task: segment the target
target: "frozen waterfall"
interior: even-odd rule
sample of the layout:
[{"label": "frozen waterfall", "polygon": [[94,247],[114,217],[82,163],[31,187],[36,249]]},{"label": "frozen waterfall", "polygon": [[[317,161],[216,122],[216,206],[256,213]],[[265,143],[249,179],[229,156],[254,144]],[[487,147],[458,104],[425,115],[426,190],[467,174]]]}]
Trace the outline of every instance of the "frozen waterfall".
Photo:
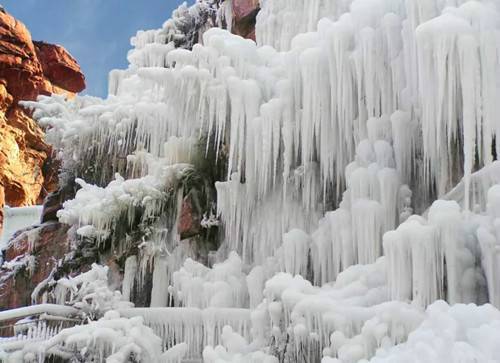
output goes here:
[{"label": "frozen waterfall", "polygon": [[[186,357],[213,362],[465,362],[500,361],[497,341],[500,335],[500,151],[500,2],[492,0],[261,0],[256,28],[258,44],[216,27],[204,31],[199,43],[179,47],[177,23],[196,17],[205,2],[181,7],[162,29],[138,32],[132,40],[128,69],[110,72],[110,95],[105,100],[82,95],[71,101],[56,95],[25,103],[48,130],[47,137],[58,151],[65,169],[82,179],[88,164],[97,166],[91,180],[77,180],[81,188],[58,214],[60,221],[75,226],[78,236],[103,243],[112,236],[115,250],[126,251],[134,242],[129,238],[135,225],[149,226],[135,255],[126,257],[122,294],[129,299],[135,284],[140,286],[145,270],[153,268],[151,308],[121,310],[122,317],[142,317],[161,339],[164,351],[186,342]],[[190,187],[198,158],[214,154],[214,167],[223,165],[223,176],[212,185],[217,195],[204,223],[221,226],[218,250],[210,252],[211,261],[196,261],[198,252],[183,244],[176,229],[184,192]],[[116,234],[127,225],[126,233]]]}]

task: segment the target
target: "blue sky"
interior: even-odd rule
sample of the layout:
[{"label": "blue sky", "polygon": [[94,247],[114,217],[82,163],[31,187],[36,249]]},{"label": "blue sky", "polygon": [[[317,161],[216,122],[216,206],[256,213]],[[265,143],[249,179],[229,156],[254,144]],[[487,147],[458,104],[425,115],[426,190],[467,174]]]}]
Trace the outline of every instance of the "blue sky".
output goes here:
[{"label": "blue sky", "polygon": [[107,77],[110,70],[116,68],[126,68],[128,63],[126,59],[126,54],[131,47],[128,39],[140,29],[150,29],[159,28],[170,16],[172,12],[183,0],[0,0],[7,11],[27,25],[34,39],[62,45],[77,59],[85,74],[87,81],[87,90],[83,93],[104,97],[107,93]]}]

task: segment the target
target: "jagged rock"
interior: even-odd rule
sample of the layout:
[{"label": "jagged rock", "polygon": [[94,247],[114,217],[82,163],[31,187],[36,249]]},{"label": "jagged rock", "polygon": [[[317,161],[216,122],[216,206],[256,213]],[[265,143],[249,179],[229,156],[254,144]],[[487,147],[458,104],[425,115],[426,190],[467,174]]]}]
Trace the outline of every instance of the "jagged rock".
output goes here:
[{"label": "jagged rock", "polygon": [[34,43],[37,55],[42,67],[44,75],[53,85],[65,90],[76,93],[85,89],[85,79],[76,60],[61,46],[35,41]]},{"label": "jagged rock", "polygon": [[182,240],[198,235],[201,231],[201,215],[199,211],[193,206],[193,202],[190,196],[186,196],[183,201],[180,215],[178,227],[178,231]]},{"label": "jagged rock", "polygon": [[[5,199],[4,188],[2,184],[0,184],[0,205],[4,205],[5,203]],[[3,226],[4,216],[4,212],[3,208],[0,208],[0,226]]]},{"label": "jagged rock", "polygon": [[0,270],[0,310],[29,305],[31,304],[31,293],[36,286],[48,277],[58,262],[69,250],[70,244],[67,232],[69,227],[63,224],[51,222],[36,226],[19,233],[11,242],[5,251],[4,256],[6,261],[11,261],[20,256],[33,256],[32,262],[36,268],[32,269],[20,266],[18,270],[11,270],[5,269]]},{"label": "jagged rock", "polygon": [[60,46],[32,41],[30,33],[24,24],[3,10],[0,13],[0,183],[4,190],[4,198],[0,198],[0,211],[4,205],[17,206],[40,204],[48,193],[56,189],[57,183],[56,176],[57,168],[51,160],[51,147],[45,143],[43,130],[31,117],[30,113],[18,105],[19,100],[35,100],[40,94],[63,93],[71,96],[85,88],[85,78],[75,60]]},{"label": "jagged rock", "polygon": [[[20,21],[3,11],[0,15],[0,230],[3,223],[3,205],[18,206],[40,204],[48,193],[57,189],[58,164],[51,157],[52,152],[50,146],[44,142],[44,131],[31,117],[30,113],[17,104],[21,100],[35,100],[40,94],[63,93],[71,96],[85,88],[85,79],[77,63],[62,47],[39,42],[34,43],[28,30]],[[4,254],[5,260],[10,261],[27,256],[33,255],[36,268],[31,271],[26,266],[14,271],[5,269],[0,271],[0,299],[2,308],[9,308],[31,304],[31,290],[48,276],[57,262],[68,250],[67,226],[57,223],[48,223],[20,233],[8,247]],[[54,220],[53,216],[44,220]]]},{"label": "jagged rock", "polygon": [[[61,209],[64,202],[74,197],[76,188],[75,188],[75,182],[71,182],[61,186],[58,190],[51,193],[47,196],[44,202],[41,220],[42,224],[43,223],[51,221],[58,221],[57,215],[57,211]],[[48,168],[57,170],[57,167],[52,167]]]},{"label": "jagged rock", "polygon": [[255,40],[255,30],[256,16],[260,9],[259,0],[234,0],[232,4],[233,16],[232,32],[238,35],[240,35],[246,38]]},{"label": "jagged rock", "polygon": [[0,12],[0,77],[6,80],[8,92],[18,100],[25,99],[35,99],[39,93],[50,94],[50,82],[44,78],[42,68],[37,58],[35,48],[29,32],[23,23],[19,21],[6,12]]}]

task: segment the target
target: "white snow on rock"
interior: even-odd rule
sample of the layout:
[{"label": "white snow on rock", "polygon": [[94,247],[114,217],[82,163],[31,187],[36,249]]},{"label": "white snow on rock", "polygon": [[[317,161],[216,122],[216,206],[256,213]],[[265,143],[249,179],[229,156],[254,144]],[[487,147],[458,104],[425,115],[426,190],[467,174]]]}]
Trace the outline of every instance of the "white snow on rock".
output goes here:
[{"label": "white snow on rock", "polygon": [[40,223],[40,221],[42,210],[42,206],[33,206],[29,207],[20,207],[14,208],[4,207],[4,217],[3,228],[0,232],[0,250],[6,247],[9,240],[13,237],[14,233],[33,225]]}]

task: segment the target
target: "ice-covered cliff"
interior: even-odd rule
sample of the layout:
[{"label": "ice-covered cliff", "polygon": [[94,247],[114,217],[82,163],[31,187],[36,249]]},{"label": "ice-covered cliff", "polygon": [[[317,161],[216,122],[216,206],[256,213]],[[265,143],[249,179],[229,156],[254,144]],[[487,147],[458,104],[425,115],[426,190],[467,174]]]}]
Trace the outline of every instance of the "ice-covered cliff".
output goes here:
[{"label": "ice-covered cliff", "polygon": [[[495,1],[386,0],[316,1],[264,0],[246,3],[252,11],[245,11],[241,1],[206,1],[181,6],[161,29],[137,32],[128,55],[129,68],[110,73],[108,98],[79,97],[69,101],[55,95],[24,103],[48,130],[47,139],[59,152],[62,180],[77,191],[57,213],[58,222],[69,227],[67,253],[32,293],[33,303],[71,304],[93,322],[55,333],[36,352],[40,355],[80,355],[85,359],[124,361],[287,362],[469,362],[500,361],[500,352],[496,340],[500,335],[500,269],[498,251],[500,243],[500,129],[498,101],[500,94],[500,4]],[[253,37],[234,22],[256,13],[255,42],[221,28]],[[28,343],[14,354],[32,358],[35,349]],[[108,265],[113,272],[107,282],[107,269],[94,264],[90,271],[71,279],[92,263]],[[156,335],[149,346],[141,336]]]}]

